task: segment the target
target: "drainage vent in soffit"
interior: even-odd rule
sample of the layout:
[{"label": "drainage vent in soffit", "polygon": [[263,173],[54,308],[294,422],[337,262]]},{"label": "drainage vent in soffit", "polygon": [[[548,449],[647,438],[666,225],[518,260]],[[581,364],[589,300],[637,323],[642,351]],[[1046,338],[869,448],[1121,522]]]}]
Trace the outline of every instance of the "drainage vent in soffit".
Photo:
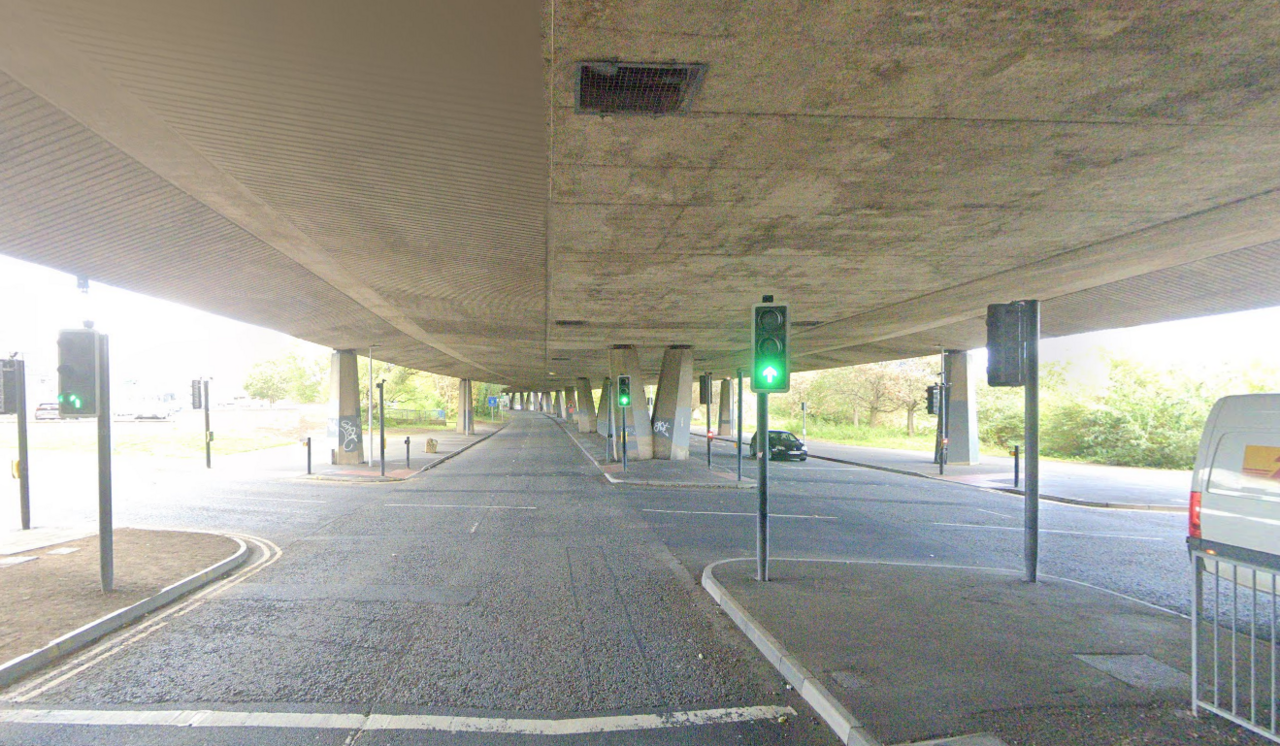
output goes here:
[{"label": "drainage vent in soffit", "polygon": [[648,63],[630,63],[610,61],[586,61],[578,63],[576,111],[586,114],[637,114],[660,115],[686,112],[694,96],[700,87],[706,70],[706,64]]}]

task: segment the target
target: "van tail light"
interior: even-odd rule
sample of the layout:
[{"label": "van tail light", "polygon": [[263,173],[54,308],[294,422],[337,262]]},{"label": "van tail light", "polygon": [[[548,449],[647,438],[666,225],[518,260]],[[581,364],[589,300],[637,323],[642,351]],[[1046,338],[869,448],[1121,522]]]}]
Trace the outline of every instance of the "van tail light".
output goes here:
[{"label": "van tail light", "polygon": [[1193,491],[1190,493],[1189,514],[1189,535],[1193,538],[1202,538],[1201,533],[1201,504],[1202,496],[1200,491]]}]

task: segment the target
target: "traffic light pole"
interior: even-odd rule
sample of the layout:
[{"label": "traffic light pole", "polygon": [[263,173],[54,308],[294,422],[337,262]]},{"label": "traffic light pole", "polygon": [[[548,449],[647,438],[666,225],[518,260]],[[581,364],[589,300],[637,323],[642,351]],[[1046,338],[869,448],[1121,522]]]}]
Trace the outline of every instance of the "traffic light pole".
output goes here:
[{"label": "traffic light pole", "polygon": [[210,418],[210,410],[209,381],[205,379],[202,383],[203,405],[205,437],[206,463],[206,468],[211,470],[211,446],[212,438]]},{"label": "traffic light pole", "polygon": [[1038,551],[1039,480],[1039,379],[1038,362],[1039,358],[1040,314],[1039,301],[1025,301],[1022,318],[1025,344],[1024,426],[1025,460],[1024,519],[1024,553],[1027,582],[1037,583]]},{"label": "traffic light pole", "polygon": [[737,369],[737,402],[738,406],[737,429],[737,480],[742,481],[742,453],[743,431],[743,405],[744,401],[743,386],[743,370]]},{"label": "traffic light pole", "polygon": [[384,381],[379,381],[377,385],[378,393],[379,427],[379,450],[380,472],[381,476],[386,476],[385,452],[386,445],[385,432],[384,388]]},{"label": "traffic light pole", "polygon": [[708,469],[712,468],[712,442],[713,438],[710,415],[711,409],[711,399],[712,401],[711,391],[713,387],[711,384],[711,375],[708,371],[704,380],[707,381],[707,397],[706,412],[707,434],[706,432],[707,459]]},{"label": "traffic light pole", "polygon": [[627,453],[627,407],[621,407],[622,422],[621,431],[621,456],[622,472],[626,471],[628,458]]},{"label": "traffic light pole", "polygon": [[757,557],[757,579],[762,582],[768,580],[769,535],[768,526],[768,479],[770,455],[768,405],[768,393],[757,393],[757,446],[756,451],[759,462],[758,471]]},{"label": "traffic light pole", "polygon": [[23,530],[31,529],[28,447],[25,361],[15,359],[16,391],[18,399],[17,412],[18,468],[21,526]]},{"label": "traffic light pole", "polygon": [[949,441],[948,434],[949,412],[949,384],[944,381],[941,385],[939,396],[939,448],[938,455],[939,475],[943,475],[948,458],[948,449]]},{"label": "traffic light pole", "polygon": [[109,344],[107,335],[101,335],[98,342],[99,346],[97,381],[97,402],[98,406],[97,425],[98,448],[100,576],[103,593],[113,591],[114,579],[111,449],[111,417],[109,377]]}]

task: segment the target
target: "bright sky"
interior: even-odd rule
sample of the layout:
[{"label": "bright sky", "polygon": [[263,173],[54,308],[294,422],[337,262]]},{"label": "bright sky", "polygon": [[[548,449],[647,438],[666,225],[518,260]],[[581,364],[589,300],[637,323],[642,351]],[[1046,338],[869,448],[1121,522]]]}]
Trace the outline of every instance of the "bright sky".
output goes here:
[{"label": "bright sky", "polygon": [[60,329],[81,327],[85,319],[93,319],[97,329],[109,335],[113,387],[133,381],[142,396],[170,393],[188,396],[191,379],[210,376],[213,401],[224,401],[242,393],[241,384],[253,363],[279,356],[290,349],[322,351],[320,347],[283,334],[164,301],[92,282],[87,295],[77,289],[75,276],[0,255],[0,357],[19,351],[28,362],[28,384],[34,401],[54,401],[56,394],[57,336]]},{"label": "bright sky", "polygon": [[[74,276],[0,255],[0,357],[20,351],[28,361],[29,385],[37,401],[53,400],[58,329],[80,326],[85,318],[93,318],[96,328],[110,335],[113,382],[135,381],[139,387],[158,394],[172,392],[185,396],[192,378],[213,377],[214,400],[223,401],[241,393],[240,385],[252,364],[293,350],[321,352],[322,348],[275,332],[164,301],[93,283],[87,296],[77,290]],[[1041,360],[1072,362],[1075,370],[1084,375],[1097,368],[1101,349],[1152,364],[1194,370],[1234,365],[1246,366],[1255,360],[1280,368],[1280,346],[1273,343],[1280,320],[1280,307],[1263,310],[1085,334],[1044,341]]]}]

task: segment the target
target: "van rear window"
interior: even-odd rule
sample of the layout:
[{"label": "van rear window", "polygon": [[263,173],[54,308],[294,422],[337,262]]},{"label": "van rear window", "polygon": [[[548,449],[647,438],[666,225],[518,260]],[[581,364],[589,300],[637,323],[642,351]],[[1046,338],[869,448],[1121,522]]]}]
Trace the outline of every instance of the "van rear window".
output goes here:
[{"label": "van rear window", "polygon": [[1213,460],[1209,476],[1208,491],[1217,494],[1280,500],[1280,443],[1275,442],[1275,436],[1266,436],[1256,433],[1227,433],[1220,441]]}]

